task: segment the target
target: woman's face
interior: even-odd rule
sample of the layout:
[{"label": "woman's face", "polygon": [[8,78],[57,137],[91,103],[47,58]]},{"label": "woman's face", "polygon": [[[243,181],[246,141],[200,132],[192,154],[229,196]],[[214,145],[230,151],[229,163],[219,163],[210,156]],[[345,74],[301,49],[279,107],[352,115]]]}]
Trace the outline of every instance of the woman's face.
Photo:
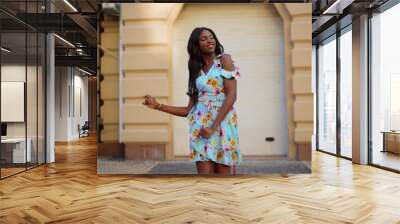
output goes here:
[{"label": "woman's face", "polygon": [[203,30],[200,35],[200,40],[199,44],[200,50],[203,54],[211,54],[215,52],[215,51],[216,42],[213,35],[210,31],[206,30]]}]

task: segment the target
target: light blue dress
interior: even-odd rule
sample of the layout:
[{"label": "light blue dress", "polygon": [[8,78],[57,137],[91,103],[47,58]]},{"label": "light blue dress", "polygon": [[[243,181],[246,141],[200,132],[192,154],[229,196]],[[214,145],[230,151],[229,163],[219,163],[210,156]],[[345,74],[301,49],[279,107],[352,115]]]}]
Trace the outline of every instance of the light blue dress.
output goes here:
[{"label": "light blue dress", "polygon": [[199,135],[199,133],[202,127],[210,127],[217,116],[221,107],[225,100],[225,96],[223,82],[223,78],[232,79],[236,79],[240,77],[239,69],[234,63],[235,71],[228,71],[222,68],[219,55],[215,59],[213,64],[207,73],[202,72],[195,82],[199,93],[198,98],[198,102],[190,111],[188,115],[190,139],[190,157],[193,162],[200,161],[210,161],[230,166],[236,165],[242,163],[242,157],[239,146],[239,142],[237,118],[236,108],[232,107],[220,125],[210,138],[205,138]]}]

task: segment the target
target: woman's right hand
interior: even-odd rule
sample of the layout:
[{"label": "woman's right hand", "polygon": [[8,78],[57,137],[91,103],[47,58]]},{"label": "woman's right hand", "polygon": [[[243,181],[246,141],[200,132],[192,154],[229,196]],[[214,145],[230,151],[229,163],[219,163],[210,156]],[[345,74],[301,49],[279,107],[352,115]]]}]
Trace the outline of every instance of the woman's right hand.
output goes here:
[{"label": "woman's right hand", "polygon": [[145,95],[144,98],[144,102],[141,104],[145,105],[150,108],[155,109],[159,106],[159,104],[154,97],[153,97],[149,95]]}]

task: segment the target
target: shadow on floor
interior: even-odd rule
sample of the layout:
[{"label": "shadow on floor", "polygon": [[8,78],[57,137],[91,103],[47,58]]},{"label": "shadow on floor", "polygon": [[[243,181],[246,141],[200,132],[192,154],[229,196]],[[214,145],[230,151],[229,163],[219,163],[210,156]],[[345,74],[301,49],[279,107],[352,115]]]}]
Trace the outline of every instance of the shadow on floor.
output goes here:
[{"label": "shadow on floor", "polygon": [[[148,161],[126,160],[122,158],[103,157],[99,157],[97,161],[97,170],[98,174],[152,174],[156,175],[161,174],[197,174],[195,164],[190,161]],[[274,174],[278,173],[297,174],[307,174],[311,173],[310,164],[303,161],[275,160],[250,160],[242,162],[242,164],[236,167],[236,174]]]}]

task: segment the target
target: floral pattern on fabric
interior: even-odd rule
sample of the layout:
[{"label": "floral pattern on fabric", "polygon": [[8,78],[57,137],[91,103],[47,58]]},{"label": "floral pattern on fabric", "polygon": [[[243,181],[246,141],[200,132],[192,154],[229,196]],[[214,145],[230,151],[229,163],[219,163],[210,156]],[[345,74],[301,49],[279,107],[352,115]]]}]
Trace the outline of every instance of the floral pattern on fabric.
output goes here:
[{"label": "floral pattern on fabric", "polygon": [[220,125],[210,138],[205,138],[199,135],[201,128],[206,127],[210,127],[217,116],[225,100],[225,95],[223,85],[223,78],[232,79],[236,79],[240,77],[239,68],[234,64],[234,71],[228,71],[222,68],[219,55],[214,62],[207,74],[201,71],[201,75],[196,79],[196,85],[199,92],[198,102],[191,110],[188,115],[190,139],[190,157],[193,162],[200,161],[213,161],[222,164],[231,166],[239,164],[243,161],[239,146],[238,125],[238,120],[236,111],[233,106]]}]

